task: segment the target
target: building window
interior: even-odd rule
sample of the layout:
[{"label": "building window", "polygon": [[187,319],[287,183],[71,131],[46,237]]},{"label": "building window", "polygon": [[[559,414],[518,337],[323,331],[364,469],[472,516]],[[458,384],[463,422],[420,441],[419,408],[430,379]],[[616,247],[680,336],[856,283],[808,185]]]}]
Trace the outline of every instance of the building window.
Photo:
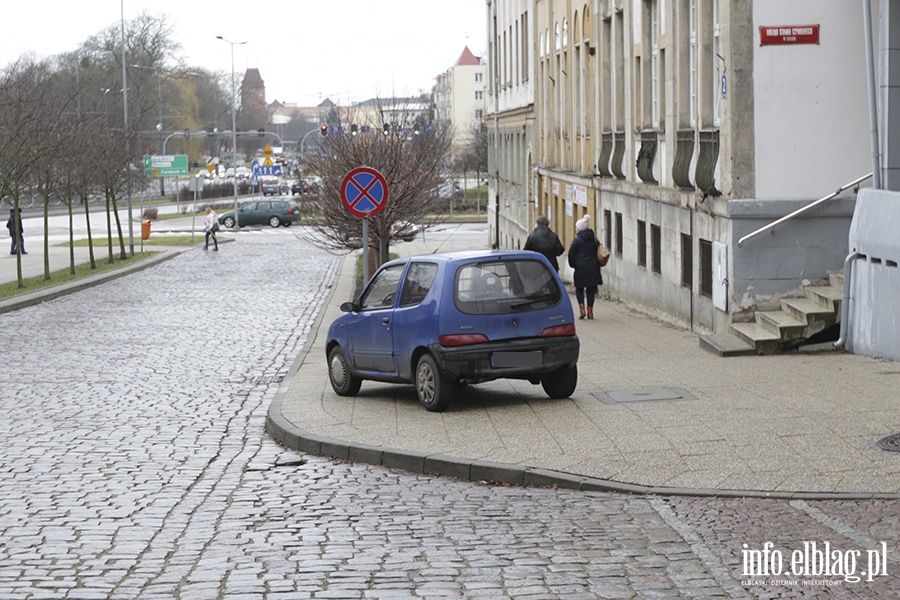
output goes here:
[{"label": "building window", "polygon": [[712,257],[712,242],[707,240],[699,239],[700,265],[700,288],[699,292],[701,296],[712,297],[713,282]]},{"label": "building window", "polygon": [[681,285],[689,289],[693,289],[693,265],[692,238],[686,234],[681,234]]},{"label": "building window", "polygon": [[483,91],[479,91],[481,90],[475,92],[475,99],[478,100],[483,100]]},{"label": "building window", "polygon": [[718,0],[713,0],[712,6],[713,10],[713,77],[714,77],[712,86],[713,98],[713,123],[716,127],[721,125],[721,89],[723,72],[720,46],[720,33]]},{"label": "building window", "polygon": [[621,257],[623,254],[623,239],[624,235],[623,226],[623,219],[621,213],[615,213],[615,226],[616,238],[615,242],[616,254]]},{"label": "building window", "polygon": [[612,214],[610,210],[604,210],[603,216],[604,220],[604,244],[607,249],[612,248]]},{"label": "building window", "polygon": [[475,81],[479,83],[483,82],[483,73],[481,72],[477,72],[479,73],[475,73]]},{"label": "building window", "polygon": [[689,5],[689,105],[690,126],[695,127],[697,123],[697,88],[698,84],[697,77],[698,45],[697,16],[697,0],[690,0]]},{"label": "building window", "polygon": [[475,114],[475,119],[479,121],[483,120],[483,112],[485,112],[481,109],[476,109]]},{"label": "building window", "polygon": [[650,244],[651,248],[651,268],[654,273],[661,274],[661,226],[651,224],[650,228],[651,232]]},{"label": "building window", "polygon": [[646,223],[641,220],[637,220],[637,265],[646,267],[647,263],[647,256]]}]

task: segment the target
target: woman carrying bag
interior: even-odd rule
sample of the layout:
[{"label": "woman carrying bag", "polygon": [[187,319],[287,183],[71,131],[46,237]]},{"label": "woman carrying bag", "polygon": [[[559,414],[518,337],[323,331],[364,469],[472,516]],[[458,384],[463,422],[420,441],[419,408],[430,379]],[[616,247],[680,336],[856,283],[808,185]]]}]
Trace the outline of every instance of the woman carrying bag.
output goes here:
[{"label": "woman carrying bag", "polygon": [[599,243],[593,230],[589,227],[590,215],[586,214],[575,223],[576,235],[570,246],[567,259],[569,266],[574,269],[574,285],[580,312],[579,319],[593,319],[593,308],[598,286],[602,284],[601,265],[598,256]]}]

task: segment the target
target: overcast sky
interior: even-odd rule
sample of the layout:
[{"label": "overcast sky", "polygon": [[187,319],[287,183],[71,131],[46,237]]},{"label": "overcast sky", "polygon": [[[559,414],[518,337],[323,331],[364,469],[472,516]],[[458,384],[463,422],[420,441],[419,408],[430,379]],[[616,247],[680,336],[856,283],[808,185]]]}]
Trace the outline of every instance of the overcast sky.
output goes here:
[{"label": "overcast sky", "polygon": [[431,88],[435,77],[453,65],[467,45],[477,57],[486,54],[486,0],[284,0],[273,2],[240,2],[232,0],[44,0],[38,3],[4,0],[2,17],[5,25],[0,41],[0,64],[6,65],[28,51],[46,57],[76,49],[86,39],[111,25],[120,26],[123,8],[125,21],[145,11],[152,15],[166,15],[173,24],[186,64],[226,73],[231,71],[231,46],[215,36],[247,44],[234,46],[234,68],[239,75],[252,66],[259,69],[266,86],[266,99],[312,106],[327,97],[342,104],[376,97],[412,95]]}]

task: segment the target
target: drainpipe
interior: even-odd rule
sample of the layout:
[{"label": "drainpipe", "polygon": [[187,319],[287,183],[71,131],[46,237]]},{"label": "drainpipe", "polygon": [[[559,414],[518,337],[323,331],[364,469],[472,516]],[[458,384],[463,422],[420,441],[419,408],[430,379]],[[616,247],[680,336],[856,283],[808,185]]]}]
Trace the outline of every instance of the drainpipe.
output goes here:
[{"label": "drainpipe", "polygon": [[852,265],[856,259],[865,256],[857,251],[853,251],[845,258],[844,265],[844,274],[841,311],[840,332],[839,339],[832,344],[835,349],[841,349],[843,348],[847,338],[849,327],[848,319],[850,295],[850,287],[852,275]]},{"label": "drainpipe", "polygon": [[[873,189],[882,189],[882,185],[877,103],[877,93],[875,71],[873,24],[872,15],[871,0],[862,0],[864,16],[864,37],[867,72],[869,111],[873,167]],[[838,340],[832,346],[836,349],[842,349],[846,342],[850,328],[849,317],[850,288],[854,261],[864,255],[854,250],[844,260],[844,277],[841,310],[840,332]]]},{"label": "drainpipe", "polygon": [[862,0],[864,12],[864,37],[867,72],[869,111],[873,167],[873,188],[882,189],[877,104],[877,91],[875,73],[874,45],[872,19],[871,0]]}]

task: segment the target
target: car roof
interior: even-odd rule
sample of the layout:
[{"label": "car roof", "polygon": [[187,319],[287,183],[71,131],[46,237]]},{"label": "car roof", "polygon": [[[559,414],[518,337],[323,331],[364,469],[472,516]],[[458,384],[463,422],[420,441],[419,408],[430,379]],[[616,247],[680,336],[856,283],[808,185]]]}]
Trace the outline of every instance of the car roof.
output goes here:
[{"label": "car roof", "polygon": [[541,254],[530,251],[499,249],[497,250],[469,250],[446,252],[437,252],[430,254],[422,254],[393,260],[385,265],[402,264],[414,261],[426,261],[451,264],[450,263],[470,262],[520,258],[533,259],[542,257]]}]

